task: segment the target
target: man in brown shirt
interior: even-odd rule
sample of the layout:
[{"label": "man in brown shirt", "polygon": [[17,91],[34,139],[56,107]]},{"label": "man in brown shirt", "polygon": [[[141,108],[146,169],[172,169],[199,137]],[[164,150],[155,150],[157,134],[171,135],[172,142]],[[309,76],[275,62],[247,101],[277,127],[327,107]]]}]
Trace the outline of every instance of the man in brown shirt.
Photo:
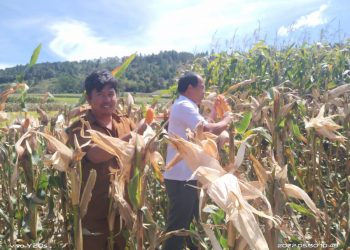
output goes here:
[{"label": "man in brown shirt", "polygon": [[[89,232],[99,234],[95,236],[91,235],[84,235],[83,242],[84,250],[95,250],[106,249],[109,234],[107,217],[109,206],[109,186],[111,181],[114,177],[109,168],[119,168],[116,158],[92,143],[82,149],[86,154],[82,160],[82,191],[84,187],[91,169],[95,169],[97,173],[97,177],[91,200],[88,206],[87,213],[83,219],[82,224]],[[116,113],[117,93],[117,81],[108,70],[98,70],[90,74],[85,81],[86,98],[91,107],[81,118],[89,123],[92,129],[96,130],[110,136],[117,137],[127,141],[130,137],[130,133],[135,127],[134,123],[125,115]],[[74,146],[73,135],[76,134],[80,145],[89,140],[80,136],[80,131],[83,123],[79,120],[70,126],[67,130],[70,139],[68,143]],[[125,249],[125,240],[120,232],[114,239],[115,243],[114,249]],[[119,216],[116,216],[115,229],[119,231],[120,225]],[[144,132],[142,128],[137,132]]]}]

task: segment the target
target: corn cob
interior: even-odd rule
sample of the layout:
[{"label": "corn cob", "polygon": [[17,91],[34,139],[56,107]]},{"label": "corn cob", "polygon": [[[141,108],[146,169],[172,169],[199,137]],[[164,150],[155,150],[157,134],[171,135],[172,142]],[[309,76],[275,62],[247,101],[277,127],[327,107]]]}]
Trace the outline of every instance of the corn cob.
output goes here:
[{"label": "corn cob", "polygon": [[218,95],[216,98],[214,106],[215,110],[216,110],[217,118],[220,119],[224,116],[225,112],[230,111],[232,110],[226,101],[224,96],[222,95]]},{"label": "corn cob", "polygon": [[154,112],[153,108],[149,107],[151,108],[148,108],[146,112],[145,121],[147,124],[151,124],[153,122],[154,118]]}]

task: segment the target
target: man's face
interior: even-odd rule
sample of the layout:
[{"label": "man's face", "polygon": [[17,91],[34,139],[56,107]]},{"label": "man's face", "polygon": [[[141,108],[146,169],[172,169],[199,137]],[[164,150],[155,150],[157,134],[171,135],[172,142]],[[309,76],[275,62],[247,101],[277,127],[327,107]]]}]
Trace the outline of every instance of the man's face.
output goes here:
[{"label": "man's face", "polygon": [[114,113],[115,111],[117,100],[116,93],[114,89],[110,85],[106,85],[100,92],[95,89],[92,91],[90,96],[87,96],[87,99],[91,107],[92,112],[97,116],[107,116],[112,115],[113,111]]},{"label": "man's face", "polygon": [[198,83],[196,87],[194,87],[191,85],[189,85],[189,86],[191,93],[192,98],[191,98],[196,104],[200,104],[204,97],[205,93],[205,88],[204,79],[203,81],[202,77],[198,76]]}]

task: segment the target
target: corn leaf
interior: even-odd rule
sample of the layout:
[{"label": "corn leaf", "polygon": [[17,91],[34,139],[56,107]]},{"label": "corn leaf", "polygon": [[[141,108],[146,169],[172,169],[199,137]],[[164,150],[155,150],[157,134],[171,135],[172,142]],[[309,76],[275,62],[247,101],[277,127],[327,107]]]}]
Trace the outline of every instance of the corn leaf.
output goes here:
[{"label": "corn leaf", "polygon": [[307,139],[302,135],[299,128],[297,124],[292,121],[291,123],[292,125],[292,129],[294,136],[296,136],[297,139],[304,142],[305,143],[307,143]]},{"label": "corn leaf", "polygon": [[162,184],[164,180],[162,173],[161,172],[162,167],[164,167],[164,161],[162,156],[158,151],[154,151],[147,154],[150,162],[153,168],[155,176],[159,180]]},{"label": "corn leaf", "polygon": [[128,192],[129,198],[133,206],[133,207],[138,209],[141,208],[141,189],[140,191],[141,183],[141,179],[140,172],[138,168],[135,168],[134,175],[128,184]]},{"label": "corn leaf", "polygon": [[251,210],[251,208],[247,202],[243,198],[239,188],[238,181],[236,177],[230,174],[225,174],[217,179],[209,185],[207,191],[212,200],[227,213],[227,218],[232,221],[235,227],[249,244],[251,248],[256,249],[268,249],[267,243]]},{"label": "corn leaf", "polygon": [[40,43],[33,52],[31,57],[30,62],[28,66],[28,68],[30,68],[36,63],[39,56],[42,45],[41,43]]},{"label": "corn leaf", "polygon": [[291,202],[287,204],[294,210],[302,214],[310,217],[314,217],[314,214],[307,208],[301,205],[296,204],[296,203]]},{"label": "corn leaf", "polygon": [[259,134],[265,138],[269,143],[272,143],[272,138],[271,136],[265,128],[261,127],[256,127],[258,128],[254,128],[249,130],[244,133],[243,138],[245,140],[251,135],[255,133],[258,134]]},{"label": "corn leaf", "polygon": [[235,127],[238,134],[243,134],[247,129],[250,123],[252,116],[252,112],[248,112],[246,113],[245,113],[243,117],[240,121]]},{"label": "corn leaf", "polygon": [[[206,224],[202,224],[204,230],[206,234],[210,240],[212,246],[214,250],[222,250],[222,247],[221,249],[220,244],[221,243],[222,246],[222,242],[225,240],[220,237],[220,242],[220,243],[218,242],[212,229]],[[227,246],[227,242],[226,240],[226,244]]]},{"label": "corn leaf", "polygon": [[122,64],[118,66],[111,72],[114,77],[116,78],[120,78],[121,76],[130,64],[135,58],[136,57],[136,53],[133,54],[126,59],[123,63],[124,64]]},{"label": "corn leaf", "polygon": [[322,215],[322,214],[315,204],[304,190],[297,186],[290,184],[286,183],[284,186],[283,190],[286,195],[286,196],[291,197],[302,200],[304,200],[306,204],[311,210],[314,214],[321,217]]},{"label": "corn leaf", "polygon": [[83,218],[86,214],[89,202],[90,202],[92,195],[92,191],[95,185],[97,175],[96,170],[92,169],[91,168],[88,179],[85,186],[83,193],[81,198],[80,205],[81,218]]}]

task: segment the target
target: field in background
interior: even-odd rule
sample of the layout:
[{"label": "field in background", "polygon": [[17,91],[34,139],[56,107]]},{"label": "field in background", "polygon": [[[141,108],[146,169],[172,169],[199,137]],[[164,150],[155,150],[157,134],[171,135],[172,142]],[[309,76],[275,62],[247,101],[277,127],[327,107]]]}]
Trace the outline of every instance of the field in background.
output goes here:
[{"label": "field in background", "polygon": [[[49,111],[57,111],[65,107],[65,106],[69,106],[73,107],[78,105],[80,98],[82,98],[82,94],[55,94],[47,98],[46,102],[43,101],[45,94],[34,94],[32,93],[27,95],[26,100],[26,104],[29,111],[35,111],[36,107],[40,105],[44,105]],[[149,104],[160,94],[160,90],[152,93],[131,93],[135,100],[135,104],[144,104],[148,103]],[[15,94],[10,97],[6,106],[6,111],[11,112],[19,112],[21,109],[19,102],[20,94]],[[169,97],[164,95],[159,98],[157,102],[164,103],[169,100]],[[125,98],[128,93],[121,93],[118,98]]]},{"label": "field in background", "polygon": [[[52,117],[57,115],[65,110],[68,110],[78,105],[79,101],[83,94],[56,94],[52,96],[54,97],[49,97],[46,103],[41,104],[43,99],[44,94],[35,94],[31,93],[33,94],[28,94],[26,106],[28,111],[27,114],[32,117],[37,118],[39,116],[35,108],[42,106],[47,111],[49,116]],[[10,124],[17,118],[21,119],[25,117],[25,112],[21,108],[18,99],[20,98],[18,94],[14,94],[10,99],[6,106],[7,113],[8,117],[8,121],[0,123],[2,125]],[[160,90],[152,93],[136,93],[132,94],[135,100],[135,105],[151,104],[158,95],[160,95]],[[158,103],[165,104],[170,100],[169,96],[163,96],[158,99]],[[123,93],[117,98],[126,98],[127,93]]]}]

